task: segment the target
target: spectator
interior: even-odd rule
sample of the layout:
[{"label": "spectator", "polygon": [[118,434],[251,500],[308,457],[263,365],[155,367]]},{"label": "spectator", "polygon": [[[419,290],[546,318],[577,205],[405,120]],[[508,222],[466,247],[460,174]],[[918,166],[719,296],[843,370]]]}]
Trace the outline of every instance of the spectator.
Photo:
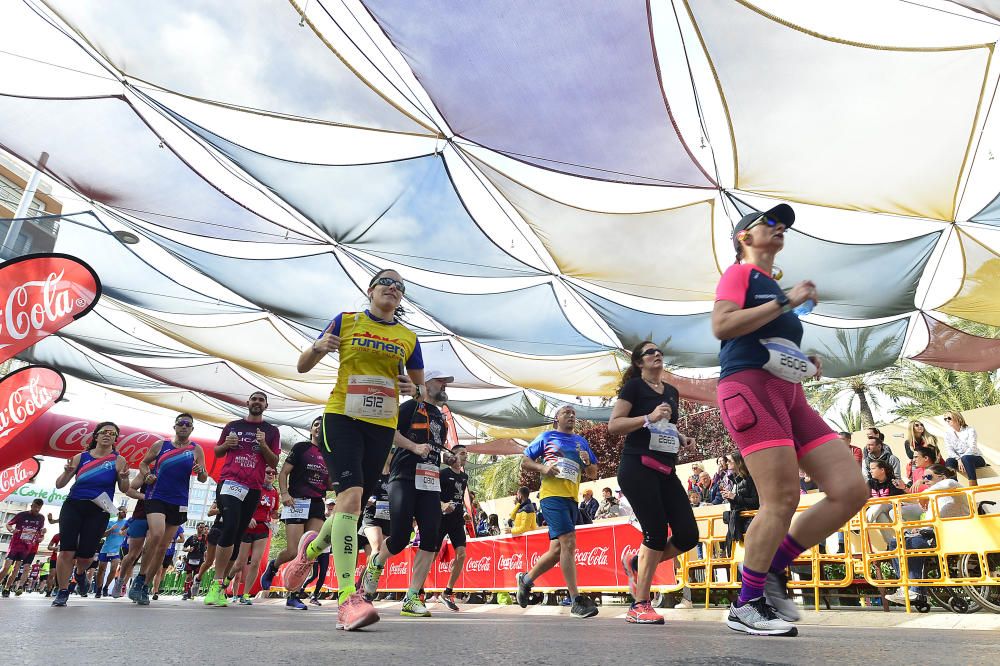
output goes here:
[{"label": "spectator", "polygon": [[862,449],[853,445],[851,441],[852,439],[851,433],[844,431],[838,433],[842,439],[851,451],[860,468],[863,466],[863,454]]},{"label": "spectator", "polygon": [[945,463],[948,468],[955,469],[965,475],[968,479],[970,487],[978,485],[976,468],[984,467],[986,463],[978,447],[976,430],[967,424],[961,413],[952,411],[944,417],[947,427],[945,433]]},{"label": "spectator", "polygon": [[528,488],[523,486],[519,488],[515,497],[515,507],[511,514],[512,527],[511,534],[516,535],[532,530],[536,528],[536,516],[537,508],[535,504],[530,501]]},{"label": "spectator", "polygon": [[874,428],[870,428],[869,433],[875,432],[877,434],[869,434],[867,446],[863,452],[863,467],[866,479],[871,479],[870,467],[870,463],[876,461],[882,461],[887,463],[892,469],[894,479],[898,479],[902,477],[900,461],[883,442],[881,433]]},{"label": "spectator", "polygon": [[729,462],[732,467],[733,475],[733,483],[732,488],[721,491],[721,497],[729,502],[730,510],[723,513],[723,520],[727,522],[728,528],[725,544],[727,555],[732,552],[731,548],[733,543],[742,541],[745,533],[751,521],[751,517],[739,516],[740,512],[758,510],[760,506],[757,490],[743,459],[739,453],[732,453]]},{"label": "spectator", "polygon": [[723,489],[729,489],[732,485],[734,473],[732,471],[731,461],[727,455],[723,455],[716,459],[718,468],[716,472],[713,476],[713,484]]},{"label": "spectator", "polygon": [[701,493],[696,489],[688,492],[689,502],[692,507],[699,507],[701,504]]},{"label": "spectator", "polygon": [[477,537],[489,536],[489,530],[488,517],[486,513],[481,510],[478,514],[478,521],[476,527],[476,533]]},{"label": "spectator", "polygon": [[[957,481],[955,472],[944,465],[933,464],[925,472],[923,480],[930,484],[924,492],[932,492],[940,490],[956,489],[961,487]],[[960,501],[956,500],[956,495],[946,495],[937,498],[938,516],[945,518],[966,517],[972,514],[968,502],[964,498]]]},{"label": "spectator", "polygon": [[499,524],[499,518],[497,514],[489,514],[488,521],[487,536],[501,536],[501,530]]},{"label": "spectator", "polygon": [[620,488],[615,490],[615,495],[619,505],[619,517],[630,517],[634,515],[634,512],[630,504],[623,494]]},{"label": "spectator", "polygon": [[885,439],[885,435],[879,429],[875,427],[871,427],[866,430],[866,437],[869,439],[873,438],[873,437],[878,439],[880,443],[884,444]]},{"label": "spectator", "polygon": [[720,488],[713,485],[711,476],[706,472],[703,471],[700,476],[699,483],[697,488],[701,496],[701,502],[704,504],[719,504],[723,503]]},{"label": "spectator", "polygon": [[868,483],[871,498],[888,497],[905,494],[906,484],[900,479],[896,477],[894,469],[891,464],[880,458],[869,462],[869,478]]},{"label": "spectator", "polygon": [[936,436],[927,432],[924,425],[919,421],[910,421],[907,430],[907,437],[904,441],[904,447],[907,457],[912,460],[914,450],[919,447],[926,447],[930,445],[937,449],[938,440]]},{"label": "spectator", "polygon": [[693,463],[691,469],[692,473],[687,482],[688,490],[692,490],[697,489],[700,484],[700,478],[704,470],[703,466],[699,463]]},{"label": "spectator", "polygon": [[583,497],[579,506],[580,517],[581,519],[580,524],[591,524],[595,517],[599,508],[599,502],[593,496],[593,491],[589,488],[583,492]]},{"label": "spectator", "polygon": [[907,477],[910,482],[909,492],[916,493],[921,492],[927,488],[930,484],[923,479],[928,468],[935,463],[934,452],[928,447],[919,446],[912,452],[912,460],[907,463]]},{"label": "spectator", "polygon": [[619,502],[614,496],[610,488],[606,487],[602,490],[603,499],[595,515],[595,520],[599,520],[618,517],[620,512]]},{"label": "spectator", "polygon": [[805,472],[800,470],[799,472],[800,484],[800,493],[805,494],[813,490],[817,490],[818,486]]}]

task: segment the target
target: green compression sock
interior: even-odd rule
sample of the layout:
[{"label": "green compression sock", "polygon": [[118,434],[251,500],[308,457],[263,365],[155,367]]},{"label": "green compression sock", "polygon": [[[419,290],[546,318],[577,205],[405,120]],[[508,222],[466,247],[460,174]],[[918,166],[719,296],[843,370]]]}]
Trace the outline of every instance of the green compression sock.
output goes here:
[{"label": "green compression sock", "polygon": [[332,555],[337,579],[340,603],[344,603],[349,596],[355,592],[354,577],[357,564],[357,551],[358,545],[357,524],[358,516],[347,513],[335,513],[332,517]]},{"label": "green compression sock", "polygon": [[313,560],[317,559],[321,553],[331,546],[331,537],[334,522],[339,514],[335,514],[325,520],[316,539],[313,540],[307,548],[307,555],[308,559]]}]

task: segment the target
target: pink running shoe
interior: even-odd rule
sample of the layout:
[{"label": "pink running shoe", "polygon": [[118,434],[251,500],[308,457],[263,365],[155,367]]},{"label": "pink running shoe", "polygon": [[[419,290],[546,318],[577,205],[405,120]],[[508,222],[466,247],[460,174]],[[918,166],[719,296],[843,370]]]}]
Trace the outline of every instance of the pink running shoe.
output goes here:
[{"label": "pink running shoe", "polygon": [[650,601],[646,601],[639,603],[634,603],[630,608],[626,616],[626,623],[645,624],[664,624],[664,618],[653,610]]},{"label": "pink running shoe", "polygon": [[356,630],[375,623],[381,618],[372,603],[365,599],[363,594],[356,592],[348,597],[338,608],[338,616],[336,628],[348,631]]},{"label": "pink running shoe", "polygon": [[637,556],[630,556],[626,550],[622,556],[621,563],[627,577],[629,589],[629,592],[635,601],[636,599]]},{"label": "pink running shoe", "polygon": [[318,533],[314,531],[310,531],[303,534],[299,541],[296,558],[288,563],[284,571],[284,586],[286,590],[294,591],[298,591],[311,573],[313,560],[308,559],[307,554],[307,547],[318,537]]}]

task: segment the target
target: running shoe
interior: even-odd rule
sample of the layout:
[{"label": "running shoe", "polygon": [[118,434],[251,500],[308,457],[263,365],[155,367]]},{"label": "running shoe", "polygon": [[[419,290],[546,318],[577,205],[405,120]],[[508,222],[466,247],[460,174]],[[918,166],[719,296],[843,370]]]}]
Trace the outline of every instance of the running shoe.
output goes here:
[{"label": "running shoe", "polygon": [[158,593],[154,593],[152,596],[152,600],[158,600],[159,596]]},{"label": "running shoe", "polygon": [[372,603],[366,600],[362,594],[356,592],[348,597],[343,603],[339,604],[336,628],[350,631],[359,629],[379,621],[379,615]]},{"label": "running shoe", "polygon": [[260,578],[260,584],[261,590],[266,591],[270,590],[273,580],[273,579],[277,572],[277,567],[274,559],[270,559],[265,569]]},{"label": "running shoe", "polygon": [[450,610],[454,612],[459,612],[460,610],[457,604],[456,599],[454,593],[450,594],[442,594],[440,597],[440,601]]},{"label": "running shoe", "polygon": [[778,617],[773,608],[767,604],[765,598],[761,596],[740,606],[731,605],[726,624],[730,629],[752,635],[765,636],[796,636],[798,632],[795,626]]},{"label": "running shoe", "polygon": [[633,603],[630,608],[626,616],[626,623],[643,624],[664,624],[664,618],[654,611],[653,607],[649,601],[644,601],[639,603]]},{"label": "running shoe", "polygon": [[362,590],[365,595],[375,595],[377,591],[380,578],[383,572],[384,568],[375,564],[376,556],[369,559],[361,578]]},{"label": "running shoe", "polygon": [[312,596],[309,601],[310,605],[318,606],[318,607],[322,606],[322,604],[318,597],[314,596]]},{"label": "running shoe", "polygon": [[238,603],[242,605],[252,606],[253,604],[252,600],[249,594],[245,593],[241,598],[240,596]]},{"label": "running shoe", "polygon": [[14,592],[15,597],[18,597],[22,595],[24,591],[22,588],[17,588]]},{"label": "running shoe", "polygon": [[219,582],[215,580],[212,580],[209,590],[204,599],[204,604],[211,606],[225,607],[229,605],[228,601],[222,588]]},{"label": "running shoe", "polygon": [[111,596],[116,599],[121,597],[122,582],[120,578],[116,578],[116,579],[112,587],[112,591]]},{"label": "running shoe", "polygon": [[523,608],[527,608],[530,598],[532,586],[524,583],[524,579],[527,577],[527,573],[519,573],[516,577],[517,586],[516,599],[519,606]]},{"label": "running shoe", "polygon": [[128,598],[134,602],[138,603],[141,594],[141,590],[145,583],[144,577],[138,574],[133,580],[128,592]]},{"label": "running shoe", "polygon": [[51,604],[54,607],[66,607],[70,594],[68,589],[60,589]]},{"label": "running shoe", "polygon": [[89,590],[89,582],[85,574],[81,579],[77,581],[77,590],[78,594],[82,597],[86,597]]},{"label": "running shoe", "polygon": [[797,605],[788,593],[787,586],[787,577],[784,573],[778,574],[769,572],[766,578],[764,592],[766,603],[772,607],[779,618],[787,622],[795,622],[801,618],[801,613]]},{"label": "running shoe", "polygon": [[573,604],[573,599],[567,595],[560,600],[559,605],[566,607],[571,607]]},{"label": "running shoe", "polygon": [[638,562],[638,556],[629,556],[627,549],[622,555],[621,563],[627,577],[628,582],[629,592],[635,601],[637,596],[636,585]]},{"label": "running shoe", "polygon": [[307,551],[310,544],[319,536],[317,532],[310,531],[303,534],[299,541],[296,558],[289,562],[285,569],[284,578],[284,587],[287,589],[296,590],[300,588],[311,573],[312,565],[312,560],[308,559]]},{"label": "running shoe", "polygon": [[193,581],[191,591],[191,598],[197,597],[200,593],[200,581],[197,577]]},{"label": "running shoe", "polygon": [[190,592],[186,591],[184,591],[182,595],[182,601],[186,601],[191,599],[191,597]]},{"label": "running shoe", "polygon": [[75,577],[73,580],[72,578],[67,589],[70,594],[72,595],[76,590],[76,586]]},{"label": "running shoe", "polygon": [[693,609],[693,605],[692,601],[685,598],[682,598],[678,603],[673,606],[674,609]]},{"label": "running shoe", "polygon": [[308,607],[300,600],[293,596],[287,599],[286,604],[286,609],[295,610],[308,610]]},{"label": "running shoe", "polygon": [[[886,600],[893,604],[905,606],[907,594],[904,588],[900,588],[895,592],[886,596]],[[910,592],[908,596],[911,603],[913,603],[918,599],[916,593]]]},{"label": "running shoe", "polygon": [[578,595],[575,599],[570,613],[575,617],[586,618],[595,616],[600,612],[592,598],[582,595]]},{"label": "running shoe", "polygon": [[11,590],[6,588],[4,588],[0,594],[0,597],[5,598],[9,598],[10,596]]},{"label": "running shoe", "polygon": [[104,592],[101,588],[97,588],[95,591],[94,598],[96,599],[100,599],[107,592]]},{"label": "running shoe", "polygon": [[150,605],[149,586],[144,584],[141,588],[139,592],[139,597],[137,601],[138,605]]},{"label": "running shoe", "polygon": [[431,617],[431,613],[426,607],[417,594],[407,593],[403,600],[403,604],[400,615],[409,617]]}]

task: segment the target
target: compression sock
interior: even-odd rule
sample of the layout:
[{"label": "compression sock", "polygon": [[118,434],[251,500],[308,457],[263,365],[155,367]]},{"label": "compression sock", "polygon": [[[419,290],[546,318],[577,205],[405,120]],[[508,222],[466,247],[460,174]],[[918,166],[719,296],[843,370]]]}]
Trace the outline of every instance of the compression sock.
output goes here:
[{"label": "compression sock", "polygon": [[332,556],[338,585],[339,600],[342,605],[351,594],[355,593],[354,577],[357,564],[357,516],[349,513],[335,513],[329,521],[333,523],[331,533]]},{"label": "compression sock", "polygon": [[325,520],[316,538],[310,544],[307,548],[306,555],[309,560],[314,560],[318,558],[321,553],[331,546],[333,528],[338,516],[343,515],[351,515],[349,514],[342,514],[336,513]]},{"label": "compression sock", "polygon": [[745,566],[742,569],[742,585],[736,606],[741,606],[750,601],[758,598],[762,596],[766,578],[766,573],[757,572]]},{"label": "compression sock", "polygon": [[795,558],[807,549],[794,539],[787,533],[782,542],[779,546],[776,552],[769,569],[770,573],[780,574],[784,572]]}]

